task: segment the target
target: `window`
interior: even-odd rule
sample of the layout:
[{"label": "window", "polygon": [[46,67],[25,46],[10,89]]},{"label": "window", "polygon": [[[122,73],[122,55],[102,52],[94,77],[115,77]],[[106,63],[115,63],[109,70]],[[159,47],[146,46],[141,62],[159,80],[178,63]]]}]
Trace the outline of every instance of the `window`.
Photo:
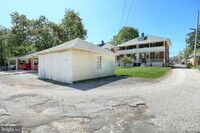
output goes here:
[{"label": "window", "polygon": [[147,40],[147,39],[146,35],[145,38],[143,35],[142,37],[138,37],[138,41],[142,41]]},{"label": "window", "polygon": [[159,53],[155,53],[155,59],[159,59],[160,57],[159,58]]},{"label": "window", "polygon": [[136,54],[132,54],[131,57],[133,60],[136,60]]},{"label": "window", "polygon": [[138,40],[139,41],[143,41],[145,39],[143,37],[139,37]]},{"label": "window", "polygon": [[142,44],[138,46],[140,47],[138,48],[143,48],[143,44]]},{"label": "window", "polygon": [[140,59],[144,58],[144,53],[141,53],[140,58]]},{"label": "window", "polygon": [[101,56],[97,56],[97,69],[99,69],[103,66],[101,66],[102,58]]}]

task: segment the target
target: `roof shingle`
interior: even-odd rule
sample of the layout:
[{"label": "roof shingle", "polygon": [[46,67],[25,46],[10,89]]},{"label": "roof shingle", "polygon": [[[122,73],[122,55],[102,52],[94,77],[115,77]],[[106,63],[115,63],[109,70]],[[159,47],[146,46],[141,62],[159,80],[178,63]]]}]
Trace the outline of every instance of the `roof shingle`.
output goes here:
[{"label": "roof shingle", "polygon": [[101,52],[111,54],[116,54],[110,51],[100,47],[88,42],[83,40],[79,38],[75,38],[77,39],[74,39],[70,41],[64,43],[48,49],[38,52],[38,54],[42,54],[52,52],[61,50],[66,49],[77,49],[91,51]]},{"label": "roof shingle", "polygon": [[105,43],[102,47],[102,48],[107,49],[115,48],[115,46],[107,42],[108,43]]}]

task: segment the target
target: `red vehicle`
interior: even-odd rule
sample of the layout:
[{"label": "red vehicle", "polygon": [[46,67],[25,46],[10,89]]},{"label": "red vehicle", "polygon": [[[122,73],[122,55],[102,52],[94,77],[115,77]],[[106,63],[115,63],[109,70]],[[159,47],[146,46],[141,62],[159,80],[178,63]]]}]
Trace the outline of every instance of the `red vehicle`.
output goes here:
[{"label": "red vehicle", "polygon": [[38,65],[35,65],[34,68],[34,70],[38,71]]},{"label": "red vehicle", "polygon": [[25,70],[29,69],[30,71],[31,67],[31,64],[29,63],[27,64],[21,64],[20,67],[21,69]]}]

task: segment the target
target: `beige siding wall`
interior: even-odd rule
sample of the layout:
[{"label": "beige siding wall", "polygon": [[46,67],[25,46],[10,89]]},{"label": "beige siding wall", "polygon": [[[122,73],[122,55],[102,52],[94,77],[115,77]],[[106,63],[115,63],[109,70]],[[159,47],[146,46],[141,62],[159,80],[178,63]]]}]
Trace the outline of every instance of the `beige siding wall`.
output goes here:
[{"label": "beige siding wall", "polygon": [[[78,50],[73,50],[73,81],[77,81],[89,79],[102,77],[114,75],[115,65],[115,55],[102,54],[100,53],[90,52]],[[102,60],[102,66],[99,70],[97,67],[97,56],[101,56]]]},{"label": "beige siding wall", "polygon": [[[196,64],[197,66],[199,61],[200,63],[200,57],[198,55],[196,58]],[[193,66],[194,64],[194,58],[190,58],[190,64],[191,62]]]}]

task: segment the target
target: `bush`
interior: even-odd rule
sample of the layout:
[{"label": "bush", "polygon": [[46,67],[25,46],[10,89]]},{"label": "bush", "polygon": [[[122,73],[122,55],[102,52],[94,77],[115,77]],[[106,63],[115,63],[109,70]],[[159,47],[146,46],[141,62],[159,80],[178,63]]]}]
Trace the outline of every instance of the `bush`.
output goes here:
[{"label": "bush", "polygon": [[128,57],[125,55],[121,60],[121,61],[124,65],[124,67],[125,67],[127,63],[132,63],[134,61],[130,58],[132,57]]},{"label": "bush", "polygon": [[184,63],[186,62],[181,62],[182,65],[186,64]]},{"label": "bush", "polygon": [[188,63],[187,66],[187,68],[191,68],[193,65],[190,63]]}]

